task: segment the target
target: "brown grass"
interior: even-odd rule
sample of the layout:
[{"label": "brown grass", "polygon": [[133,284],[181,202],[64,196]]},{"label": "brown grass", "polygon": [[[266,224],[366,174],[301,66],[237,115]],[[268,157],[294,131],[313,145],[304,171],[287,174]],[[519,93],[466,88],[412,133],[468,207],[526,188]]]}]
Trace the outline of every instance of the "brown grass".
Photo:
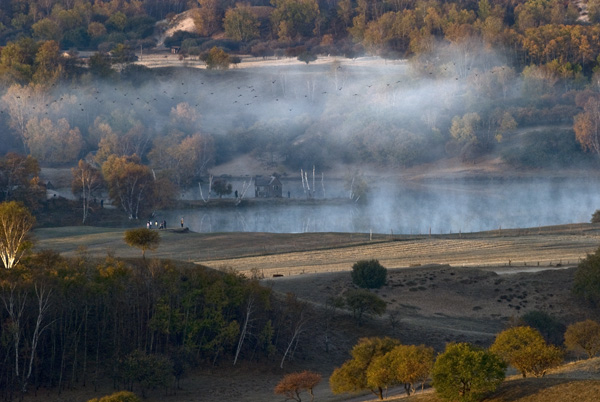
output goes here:
[{"label": "brown grass", "polygon": [[[216,268],[227,267],[248,273],[257,269],[267,277],[277,274],[289,275],[306,273],[348,271],[356,260],[376,258],[388,269],[431,264],[449,264],[455,266],[545,266],[575,264],[589,253],[594,252],[600,244],[599,226],[588,224],[580,224],[543,228],[493,231],[477,233],[429,236],[395,235],[374,235],[370,242],[368,234],[338,233],[273,234],[269,233],[224,233],[204,234],[169,230],[161,232],[161,246],[150,256],[196,262]],[[67,255],[74,255],[80,247],[86,247],[90,254],[101,256],[109,252],[122,256],[137,256],[137,250],[127,247],[122,240],[124,229],[79,227],[63,227],[59,228],[43,228],[35,231],[38,248],[51,248]]]}]

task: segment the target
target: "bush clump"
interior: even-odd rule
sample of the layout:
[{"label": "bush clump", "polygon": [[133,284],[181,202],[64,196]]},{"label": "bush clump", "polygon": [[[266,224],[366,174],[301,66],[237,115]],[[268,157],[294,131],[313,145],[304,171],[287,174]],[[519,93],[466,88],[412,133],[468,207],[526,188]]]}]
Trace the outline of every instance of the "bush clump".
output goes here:
[{"label": "bush clump", "polygon": [[379,288],[385,284],[387,275],[387,269],[380,264],[378,260],[373,259],[371,260],[362,260],[357,262],[353,265],[351,274],[353,283],[359,287],[368,289]]}]

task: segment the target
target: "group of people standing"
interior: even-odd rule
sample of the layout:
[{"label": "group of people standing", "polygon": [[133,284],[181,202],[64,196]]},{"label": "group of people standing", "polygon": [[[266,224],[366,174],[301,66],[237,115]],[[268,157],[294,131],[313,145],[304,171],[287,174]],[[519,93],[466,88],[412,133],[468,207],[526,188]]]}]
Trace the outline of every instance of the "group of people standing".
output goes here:
[{"label": "group of people standing", "polygon": [[160,223],[160,225],[158,221],[155,221],[154,223],[150,220],[147,221],[147,229],[152,229],[154,225],[154,227],[156,227],[161,230],[167,228],[167,225],[166,220],[163,219]]},{"label": "group of people standing", "polygon": [[[163,219],[161,222],[148,220],[146,225],[147,229],[151,229],[154,227],[160,229],[158,230],[167,229],[167,224],[166,220]],[[184,220],[182,216],[180,224],[181,224],[182,229],[184,226]]]}]

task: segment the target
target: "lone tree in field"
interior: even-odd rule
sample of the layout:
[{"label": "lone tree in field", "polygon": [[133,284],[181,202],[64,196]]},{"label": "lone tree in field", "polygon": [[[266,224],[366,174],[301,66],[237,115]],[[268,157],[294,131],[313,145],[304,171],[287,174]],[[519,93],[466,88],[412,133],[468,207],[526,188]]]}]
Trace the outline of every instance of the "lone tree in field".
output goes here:
[{"label": "lone tree in field", "polygon": [[302,372],[296,372],[285,375],[281,381],[277,385],[274,390],[275,394],[286,396],[286,400],[290,399],[299,402],[301,402],[300,392],[307,391],[311,397],[312,402],[314,399],[313,389],[320,383],[322,378],[321,374],[310,371],[304,371]]},{"label": "lone tree in field", "polygon": [[378,260],[373,259],[371,260],[362,260],[357,262],[353,265],[351,275],[353,283],[359,287],[368,289],[379,288],[385,284],[387,275],[387,269],[380,264]]},{"label": "lone tree in field", "polygon": [[598,248],[594,254],[588,254],[586,258],[579,263],[576,271],[574,277],[572,292],[577,296],[594,306],[600,305],[600,248]]},{"label": "lone tree in field", "polygon": [[23,255],[31,246],[31,242],[26,239],[35,222],[35,218],[23,204],[14,201],[6,202],[0,203],[0,257],[6,269],[10,269],[17,265]]},{"label": "lone tree in field", "polygon": [[160,240],[160,236],[158,231],[145,228],[139,228],[135,229],[132,229],[125,232],[124,240],[129,246],[138,248],[142,250],[142,257],[145,258],[145,251],[149,249],[150,250],[155,250],[159,246]]},{"label": "lone tree in field", "polygon": [[548,345],[539,331],[533,328],[526,326],[521,326],[508,329],[499,333],[489,350],[502,358],[504,362],[513,366],[521,373],[524,378],[530,373],[537,377],[543,377],[548,369],[555,367],[562,363],[563,359],[563,352],[557,347],[552,345]]},{"label": "lone tree in field", "polygon": [[444,400],[466,402],[477,401],[487,394],[493,391],[504,381],[506,365],[501,358],[490,352],[467,343],[448,343],[444,352],[437,357],[433,367],[433,386],[437,395]]},{"label": "lone tree in field", "polygon": [[578,322],[568,326],[564,336],[567,349],[575,351],[584,351],[587,355],[589,359],[597,355],[600,351],[600,324],[597,322],[589,319],[584,321]]}]

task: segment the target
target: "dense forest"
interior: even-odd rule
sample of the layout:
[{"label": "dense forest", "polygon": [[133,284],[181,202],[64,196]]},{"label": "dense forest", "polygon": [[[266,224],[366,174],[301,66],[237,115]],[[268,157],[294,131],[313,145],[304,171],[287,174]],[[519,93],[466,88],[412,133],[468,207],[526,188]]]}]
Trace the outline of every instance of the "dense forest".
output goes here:
[{"label": "dense forest", "polygon": [[299,335],[309,329],[321,331],[320,316],[293,296],[278,297],[257,283],[232,272],[217,272],[197,265],[168,261],[147,260],[127,261],[109,256],[103,260],[89,258],[83,252],[78,258],[64,258],[50,251],[45,251],[26,258],[14,269],[0,271],[0,302],[2,306],[2,331],[4,342],[0,367],[0,399],[10,400],[41,387],[47,387],[60,391],[71,388],[76,384],[104,389],[109,382],[117,389],[134,389],[140,396],[151,390],[173,393],[180,378],[201,365],[234,364],[244,362],[266,362],[283,367],[291,360],[303,355],[306,342]]}]

